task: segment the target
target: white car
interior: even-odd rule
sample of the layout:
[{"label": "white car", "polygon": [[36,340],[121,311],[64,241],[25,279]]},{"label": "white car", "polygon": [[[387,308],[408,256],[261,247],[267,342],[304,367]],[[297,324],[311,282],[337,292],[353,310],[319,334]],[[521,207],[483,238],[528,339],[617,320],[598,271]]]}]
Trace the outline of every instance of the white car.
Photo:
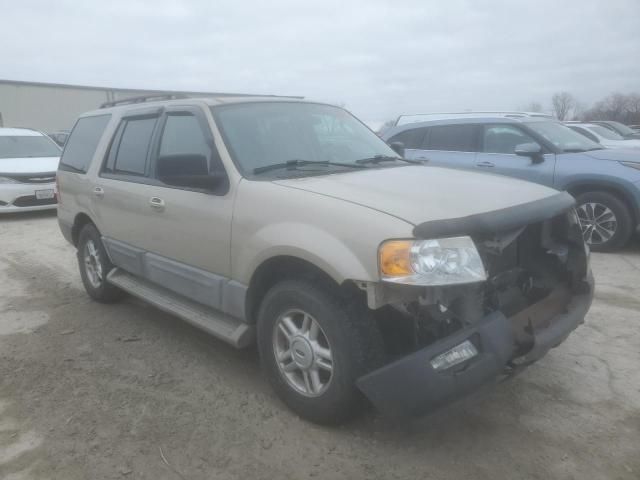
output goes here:
[{"label": "white car", "polygon": [[567,126],[577,132],[607,148],[627,148],[640,149],[640,140],[634,139],[626,139],[617,133],[603,126],[589,123],[568,123]]},{"label": "white car", "polygon": [[54,141],[44,134],[34,130],[22,128],[0,128],[0,213],[31,211],[36,210],[55,209],[57,204],[55,178],[61,151]]}]

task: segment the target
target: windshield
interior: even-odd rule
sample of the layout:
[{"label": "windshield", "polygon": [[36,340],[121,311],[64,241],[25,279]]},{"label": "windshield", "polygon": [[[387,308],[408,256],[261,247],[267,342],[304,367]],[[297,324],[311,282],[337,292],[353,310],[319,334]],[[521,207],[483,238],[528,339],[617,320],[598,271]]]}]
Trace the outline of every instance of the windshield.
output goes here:
[{"label": "windshield", "polygon": [[588,151],[602,148],[599,144],[574,131],[568,127],[557,122],[533,122],[527,123],[528,127],[564,152]]},{"label": "windshield", "polygon": [[585,127],[589,130],[606,139],[611,140],[625,140],[622,136],[615,132],[605,127],[598,125],[591,126]]},{"label": "windshield", "polygon": [[229,149],[240,170],[246,175],[262,167],[294,161],[303,162],[330,162],[324,166],[316,164],[296,169],[296,176],[307,170],[317,172],[318,168],[324,171],[328,168],[352,171],[348,167],[330,164],[337,163],[359,165],[355,162],[364,158],[379,156],[397,157],[396,153],[382,140],[353,116],[341,108],[318,104],[286,102],[266,102],[227,105],[211,107]]},{"label": "windshield", "polygon": [[609,125],[622,135],[631,135],[636,133],[634,130],[627,126],[619,122],[611,121],[610,121],[606,123]]},{"label": "windshield", "polygon": [[40,157],[59,157],[61,152],[54,142],[48,138],[43,136],[0,136],[0,158],[17,158]]}]

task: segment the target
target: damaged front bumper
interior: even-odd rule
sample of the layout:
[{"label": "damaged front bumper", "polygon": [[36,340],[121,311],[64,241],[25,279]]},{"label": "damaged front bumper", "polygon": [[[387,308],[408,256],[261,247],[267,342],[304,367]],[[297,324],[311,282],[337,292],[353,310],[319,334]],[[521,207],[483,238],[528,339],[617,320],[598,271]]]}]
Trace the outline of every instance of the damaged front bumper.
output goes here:
[{"label": "damaged front bumper", "polygon": [[[493,312],[472,325],[430,345],[365,375],[357,380],[357,385],[378,410],[389,415],[421,415],[470,393],[486,383],[506,374],[510,374],[534,362],[545,355],[547,351],[561,343],[583,321],[592,301],[594,288],[593,275],[588,272],[581,294],[571,293],[560,285],[547,296],[509,319],[500,311]],[[440,371],[433,368],[431,360],[468,340],[476,347],[477,355],[456,366]],[[517,339],[525,329],[529,342],[527,351],[516,351]]]}]

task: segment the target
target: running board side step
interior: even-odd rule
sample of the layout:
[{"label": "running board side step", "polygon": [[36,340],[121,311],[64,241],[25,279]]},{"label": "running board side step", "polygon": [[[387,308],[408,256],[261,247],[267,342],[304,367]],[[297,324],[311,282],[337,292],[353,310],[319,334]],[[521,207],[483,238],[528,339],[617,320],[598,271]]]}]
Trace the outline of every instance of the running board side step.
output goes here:
[{"label": "running board side step", "polygon": [[114,268],[107,276],[108,282],[168,313],[172,314],[218,338],[238,348],[243,348],[253,343],[255,336],[254,327],[240,320],[186,298],[153,283],[128,273],[118,268]]}]

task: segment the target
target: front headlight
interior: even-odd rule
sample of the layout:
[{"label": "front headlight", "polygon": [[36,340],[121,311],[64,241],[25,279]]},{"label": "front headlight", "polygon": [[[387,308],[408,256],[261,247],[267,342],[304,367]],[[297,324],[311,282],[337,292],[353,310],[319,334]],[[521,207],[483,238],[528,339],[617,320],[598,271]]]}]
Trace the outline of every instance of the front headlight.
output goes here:
[{"label": "front headlight", "polygon": [[473,241],[469,236],[427,240],[392,240],[382,243],[379,248],[379,268],[382,281],[404,284],[427,286],[461,284],[479,282],[486,280],[486,272],[479,254]]},{"label": "front headlight", "polygon": [[17,183],[19,183],[13,179],[6,177],[1,177],[0,175],[0,184]]}]

